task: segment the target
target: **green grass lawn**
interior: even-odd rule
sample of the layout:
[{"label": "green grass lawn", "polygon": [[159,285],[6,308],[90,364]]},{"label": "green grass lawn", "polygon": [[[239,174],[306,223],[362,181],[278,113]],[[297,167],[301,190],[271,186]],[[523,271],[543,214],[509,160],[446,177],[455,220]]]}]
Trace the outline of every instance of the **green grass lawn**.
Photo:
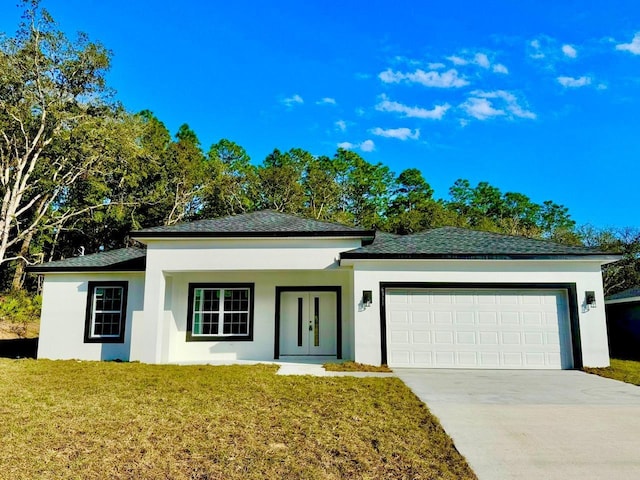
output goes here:
[{"label": "green grass lawn", "polygon": [[345,361],[347,362],[333,363],[327,363],[323,365],[326,371],[343,372],[368,372],[387,373],[391,373],[392,371],[387,365],[383,365],[379,366],[374,365],[364,364],[352,361]]},{"label": "green grass lawn", "polygon": [[441,427],[425,406],[396,378],[368,378],[275,376],[276,366],[157,366],[144,364],[0,359],[0,477],[15,479],[63,478],[86,479],[225,479],[272,478],[469,479],[476,478]]},{"label": "green grass lawn", "polygon": [[640,361],[611,359],[611,363],[610,367],[604,368],[584,368],[585,372],[596,374],[605,377],[622,381],[636,385],[640,385]]}]

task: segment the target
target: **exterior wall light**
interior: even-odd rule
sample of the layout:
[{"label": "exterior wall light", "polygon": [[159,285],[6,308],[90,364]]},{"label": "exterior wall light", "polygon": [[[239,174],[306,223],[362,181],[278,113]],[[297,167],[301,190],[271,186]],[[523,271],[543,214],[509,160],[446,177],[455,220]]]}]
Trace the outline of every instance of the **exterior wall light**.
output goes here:
[{"label": "exterior wall light", "polygon": [[364,290],[362,294],[362,303],[364,307],[370,307],[372,303],[372,291],[370,290]]},{"label": "exterior wall light", "polygon": [[585,294],[585,303],[588,308],[596,308],[596,301],[595,292],[593,291],[586,291]]}]

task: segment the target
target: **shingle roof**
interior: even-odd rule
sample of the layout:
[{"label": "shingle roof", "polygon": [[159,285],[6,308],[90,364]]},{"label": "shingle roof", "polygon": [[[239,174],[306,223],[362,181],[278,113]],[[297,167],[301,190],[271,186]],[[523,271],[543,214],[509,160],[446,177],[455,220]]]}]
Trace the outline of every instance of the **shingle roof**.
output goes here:
[{"label": "shingle roof", "polygon": [[604,255],[613,258],[617,256],[595,251],[588,248],[564,245],[549,241],[472,230],[452,227],[442,227],[410,235],[401,236],[342,253],[341,258],[500,258],[534,258],[571,256]]},{"label": "shingle roof", "polygon": [[168,226],[155,227],[132,232],[132,236],[141,238],[194,237],[297,237],[320,236],[353,236],[367,238],[373,238],[373,231],[347,226],[340,224],[315,220],[268,210],[264,210],[250,213],[197,221]]},{"label": "shingle roof", "polygon": [[640,287],[634,287],[615,294],[610,295],[604,298],[606,301],[613,300],[620,300],[633,298],[640,297]]},{"label": "shingle roof", "polygon": [[36,273],[57,272],[94,271],[144,271],[146,263],[146,250],[138,248],[123,248],[114,250],[70,258],[27,267],[28,271]]}]

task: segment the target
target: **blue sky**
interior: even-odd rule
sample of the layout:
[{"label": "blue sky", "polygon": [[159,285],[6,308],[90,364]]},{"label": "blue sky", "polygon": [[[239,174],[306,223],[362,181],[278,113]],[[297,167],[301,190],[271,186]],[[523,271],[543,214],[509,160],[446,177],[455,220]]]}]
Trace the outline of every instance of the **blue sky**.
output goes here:
[{"label": "blue sky", "polygon": [[[113,63],[108,79],[118,98],[131,112],[149,108],[175,133],[181,123],[188,123],[197,133],[205,149],[223,137],[242,145],[257,164],[272,150],[299,147],[318,155],[332,155],[339,146],[353,149],[372,162],[382,162],[397,173],[409,167],[418,167],[441,198],[457,178],[488,182],[504,191],[520,191],[538,202],[549,199],[567,206],[577,223],[604,226],[640,226],[640,4],[637,0],[489,1],[274,1],[60,0],[42,1],[67,34],[84,31],[113,51]],[[21,12],[11,1],[0,6],[0,31],[14,33]]]}]

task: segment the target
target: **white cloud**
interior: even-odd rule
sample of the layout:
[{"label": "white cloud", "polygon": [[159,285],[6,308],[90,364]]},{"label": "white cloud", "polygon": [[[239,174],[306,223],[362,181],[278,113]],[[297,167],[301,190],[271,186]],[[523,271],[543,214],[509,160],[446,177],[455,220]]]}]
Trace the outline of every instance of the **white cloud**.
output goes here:
[{"label": "white cloud", "polygon": [[445,114],[450,107],[449,104],[437,105],[431,110],[415,106],[413,107],[401,104],[401,103],[389,100],[386,95],[382,95],[379,102],[375,107],[377,111],[400,113],[407,117],[414,118],[431,119],[440,120]]},{"label": "white cloud", "polygon": [[477,53],[474,57],[474,63],[485,69],[490,67],[490,63],[489,59],[487,55],[483,53]]},{"label": "white cloud", "polygon": [[460,66],[469,64],[468,60],[467,60],[461,57],[453,55],[454,56],[445,57],[455,65]]},{"label": "white cloud", "polygon": [[577,50],[572,46],[568,44],[566,44],[562,46],[562,51],[565,56],[571,58],[576,58],[577,56]]},{"label": "white cloud", "polygon": [[471,94],[481,98],[496,99],[500,99],[505,103],[504,108],[513,115],[520,118],[536,119],[536,114],[521,107],[516,96],[510,92],[503,90],[497,90],[488,92],[482,91],[477,91],[471,92]]},{"label": "white cloud", "polygon": [[508,68],[505,65],[501,64],[494,64],[492,69],[494,73],[508,74],[509,72]]},{"label": "white cloud", "polygon": [[375,150],[375,145],[373,141],[371,140],[366,140],[359,145],[360,149],[364,152],[370,152]]},{"label": "white cloud", "polygon": [[436,70],[440,69],[445,68],[446,65],[442,63],[438,62],[433,62],[435,63],[428,63],[427,66],[430,70]]},{"label": "white cloud", "polygon": [[494,73],[509,74],[507,67],[501,64],[493,64],[493,67],[489,57],[486,53],[478,52],[471,58],[466,58],[456,55],[445,57],[456,66],[473,65],[486,69],[492,69]]},{"label": "white cloud", "polygon": [[[461,106],[469,115],[480,120],[484,120],[492,117],[509,115],[513,117],[532,119],[536,119],[536,114],[524,108],[520,105],[516,96],[510,92],[504,90],[488,91],[490,92],[477,90],[472,92],[471,95]],[[502,105],[494,106],[496,100]]]},{"label": "white cloud", "polygon": [[412,130],[408,128],[384,129],[378,127],[370,131],[372,134],[388,138],[395,138],[403,141],[409,139],[418,139],[420,135],[420,130],[418,129]]},{"label": "white cloud", "polygon": [[355,144],[350,142],[343,142],[336,144],[340,148],[350,150],[358,148],[364,152],[370,152],[375,150],[375,143],[371,140],[366,140],[359,144]]},{"label": "white cloud", "polygon": [[571,77],[567,76],[560,76],[556,79],[561,85],[567,88],[577,88],[586,86],[591,84],[591,77],[586,76],[582,76],[578,78]]},{"label": "white cloud", "polygon": [[377,76],[385,83],[398,83],[405,79],[405,74],[398,72],[394,72],[390,69],[388,69],[381,73]]},{"label": "white cloud", "polygon": [[428,87],[445,88],[457,88],[469,85],[468,81],[462,77],[458,77],[458,73],[454,68],[441,73],[436,71],[426,71],[419,69],[412,73],[395,72],[389,69],[379,74],[379,78],[385,83],[398,83],[405,80],[411,83],[417,83]]},{"label": "white cloud", "polygon": [[335,122],[335,125],[337,129],[343,132],[345,132],[347,128],[347,125],[345,121],[343,120],[339,120]]},{"label": "white cloud", "polygon": [[616,50],[627,51],[635,55],[640,55],[640,32],[637,32],[630,43],[623,43],[616,45]]},{"label": "white cloud", "polygon": [[467,113],[469,115],[480,120],[484,120],[491,117],[505,115],[505,111],[493,108],[492,103],[484,98],[471,97],[467,101],[460,105]]},{"label": "white cloud", "polygon": [[529,53],[529,57],[535,59],[540,59],[545,58],[545,54],[542,50],[542,48],[540,40],[536,39],[535,39],[528,43],[531,48],[531,53]]},{"label": "white cloud", "polygon": [[303,98],[299,95],[295,93],[292,97],[288,97],[282,100],[282,102],[285,106],[290,107],[291,107],[297,104],[303,104],[304,102]]},{"label": "white cloud", "polygon": [[316,102],[316,104],[323,105],[336,105],[336,100],[333,98],[329,97],[325,97],[320,100]]}]

